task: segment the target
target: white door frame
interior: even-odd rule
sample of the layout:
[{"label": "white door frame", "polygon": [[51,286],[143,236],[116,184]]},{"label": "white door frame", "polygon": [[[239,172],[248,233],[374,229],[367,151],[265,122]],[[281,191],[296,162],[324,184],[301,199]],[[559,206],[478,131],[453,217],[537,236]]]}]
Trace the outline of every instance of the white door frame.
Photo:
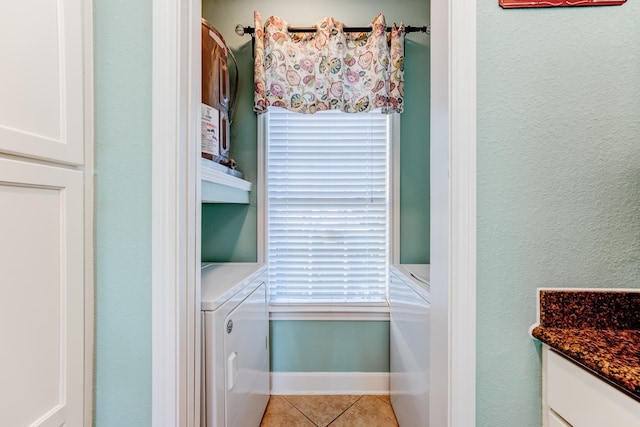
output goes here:
[{"label": "white door frame", "polygon": [[431,283],[432,301],[430,372],[430,426],[466,427],[475,425],[476,335],[476,0],[431,0],[431,241]]},{"label": "white door frame", "polygon": [[200,42],[201,32],[201,0],[153,0],[152,116],[152,421],[153,426],[179,427],[186,426],[199,427],[200,387],[200,242],[200,185],[199,176],[200,140],[201,64]]},{"label": "white door frame", "polygon": [[[198,427],[199,411],[199,302],[200,228],[198,144],[200,89],[200,51],[191,47],[199,46],[201,1],[155,0],[153,6],[153,139],[152,288],[153,426]],[[431,206],[432,320],[431,341],[431,426],[467,427],[475,425],[476,199],[476,11],[475,0],[431,0]]]}]

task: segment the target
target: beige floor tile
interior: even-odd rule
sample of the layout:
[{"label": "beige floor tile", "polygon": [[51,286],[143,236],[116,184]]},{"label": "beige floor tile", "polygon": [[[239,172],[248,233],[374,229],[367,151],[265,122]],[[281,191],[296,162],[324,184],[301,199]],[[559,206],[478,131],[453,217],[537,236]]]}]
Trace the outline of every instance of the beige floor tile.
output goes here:
[{"label": "beige floor tile", "polygon": [[282,396],[271,396],[260,426],[261,427],[315,427],[315,425],[310,421]]},{"label": "beige floor tile", "polygon": [[329,425],[332,427],[399,427],[391,406],[375,396],[363,396],[342,415]]},{"label": "beige floor tile", "polygon": [[357,401],[360,396],[348,395],[318,395],[304,396],[290,395],[285,397],[287,400],[318,426],[325,427]]},{"label": "beige floor tile", "polygon": [[379,399],[388,404],[391,404],[390,400],[390,396],[388,395],[375,395],[375,397]]}]

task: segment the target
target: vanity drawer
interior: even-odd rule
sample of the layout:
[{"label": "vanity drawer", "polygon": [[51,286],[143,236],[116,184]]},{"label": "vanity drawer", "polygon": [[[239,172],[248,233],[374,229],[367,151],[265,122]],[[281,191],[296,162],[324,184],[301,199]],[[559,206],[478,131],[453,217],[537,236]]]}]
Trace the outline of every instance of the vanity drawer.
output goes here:
[{"label": "vanity drawer", "polygon": [[[640,426],[640,402],[633,399],[584,369],[547,347],[545,351],[546,398],[548,407],[552,409],[549,413],[555,412],[573,427],[600,427],[605,426],[616,427]],[[549,416],[548,425],[553,426],[553,417]],[[556,426],[566,426],[556,422]]]},{"label": "vanity drawer", "polygon": [[550,408],[547,415],[548,417],[548,427],[573,427],[567,423],[556,413],[552,410]]}]

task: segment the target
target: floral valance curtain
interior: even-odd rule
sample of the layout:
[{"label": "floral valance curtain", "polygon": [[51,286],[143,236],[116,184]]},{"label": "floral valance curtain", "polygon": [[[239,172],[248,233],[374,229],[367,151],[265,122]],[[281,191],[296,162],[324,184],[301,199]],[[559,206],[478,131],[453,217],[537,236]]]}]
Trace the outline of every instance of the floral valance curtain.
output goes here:
[{"label": "floral valance curtain", "polygon": [[404,25],[393,26],[391,33],[387,34],[384,16],[380,14],[371,22],[372,32],[343,33],[343,24],[329,16],[316,24],[314,33],[289,33],[287,22],[273,15],[263,24],[259,13],[254,11],[255,27],[254,75],[255,91],[254,110],[259,113],[266,111],[269,106],[275,106],[302,113],[313,113],[324,110],[335,109],[347,112],[364,112],[379,108],[386,112],[402,112],[404,91],[403,71],[404,63]]}]

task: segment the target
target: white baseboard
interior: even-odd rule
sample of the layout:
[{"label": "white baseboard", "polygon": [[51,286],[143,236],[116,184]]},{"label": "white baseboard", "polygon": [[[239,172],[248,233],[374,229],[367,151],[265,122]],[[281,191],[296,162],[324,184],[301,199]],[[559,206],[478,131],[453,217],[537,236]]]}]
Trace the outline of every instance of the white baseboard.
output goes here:
[{"label": "white baseboard", "polygon": [[338,394],[379,395],[389,394],[389,373],[384,372],[271,372],[271,395],[304,395],[325,394],[329,395]]}]

